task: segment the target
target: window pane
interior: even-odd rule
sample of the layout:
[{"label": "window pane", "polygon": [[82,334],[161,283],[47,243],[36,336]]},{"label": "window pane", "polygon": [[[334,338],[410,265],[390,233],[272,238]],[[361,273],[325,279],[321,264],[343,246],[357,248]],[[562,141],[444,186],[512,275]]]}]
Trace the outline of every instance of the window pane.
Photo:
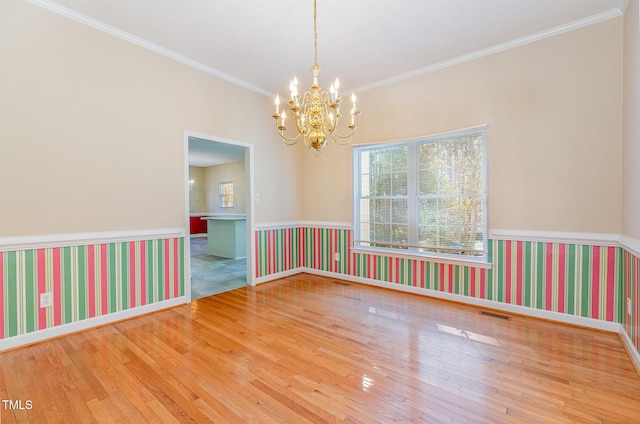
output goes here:
[{"label": "window pane", "polygon": [[405,196],[407,193],[407,176],[406,172],[402,173],[394,173],[392,176],[392,190],[391,195],[396,196]]},{"label": "window pane", "polygon": [[392,149],[385,149],[380,151],[377,158],[376,169],[376,173],[390,173],[392,169]]},{"label": "window pane", "polygon": [[374,199],[371,204],[373,205],[371,216],[372,216],[372,222],[379,223],[385,223],[390,222],[390,201],[387,199]]},{"label": "window pane", "polygon": [[439,169],[438,178],[439,176],[439,181],[438,194],[459,194],[457,179],[457,173],[455,168],[448,167],[444,167]]},{"label": "window pane", "polygon": [[393,171],[406,171],[408,166],[407,161],[407,157],[408,151],[407,146],[401,146],[393,149],[392,153],[393,157],[393,161],[392,165],[393,167]]},{"label": "window pane", "polygon": [[446,198],[442,199],[439,199],[438,218],[438,225],[443,226],[452,226],[459,225],[459,215],[460,203],[458,198]]},{"label": "window pane", "polygon": [[420,199],[418,203],[418,225],[422,227],[423,226],[433,226],[438,224],[438,199]]},{"label": "window pane", "polygon": [[391,224],[374,224],[373,226],[374,230],[374,234],[372,240],[388,243],[391,242]]},{"label": "window pane", "polygon": [[438,168],[432,169],[425,169],[420,171],[420,195],[434,194],[438,193]]},{"label": "window pane", "polygon": [[467,166],[462,169],[461,182],[461,194],[482,194],[481,166]]},{"label": "window pane", "polygon": [[370,224],[371,223],[361,223],[360,226],[360,236],[359,236],[361,240],[371,240],[373,236],[373,230]]},{"label": "window pane", "polygon": [[370,196],[391,196],[391,174],[377,174],[371,175],[370,182]]},{"label": "window pane", "polygon": [[392,225],[392,238],[391,242],[395,244],[406,245],[408,244],[408,227],[405,225]]},{"label": "window pane", "polygon": [[478,197],[473,197],[469,198],[465,198],[461,199],[460,210],[460,225],[465,226],[469,226],[476,227],[483,224],[483,220],[482,199]]},{"label": "window pane", "polygon": [[438,148],[436,143],[426,143],[420,145],[419,152],[419,161],[422,168],[434,168],[438,166],[437,159],[437,152]]},{"label": "window pane", "polygon": [[418,244],[421,246],[439,246],[438,235],[438,226],[424,226],[419,228],[419,237]]},{"label": "window pane", "polygon": [[361,199],[360,202],[359,212],[360,214],[360,222],[365,222],[367,223],[371,221],[371,217],[370,208],[371,201],[368,199]]},{"label": "window pane", "polygon": [[369,151],[362,151],[361,154],[360,166],[360,170],[362,174],[368,174],[370,173],[370,169],[369,165],[371,160]]},{"label": "window pane", "polygon": [[370,175],[368,174],[363,174],[361,177],[361,196],[364,197],[368,197],[370,194]]},{"label": "window pane", "polygon": [[408,204],[407,200],[403,199],[392,199],[391,202],[391,208],[392,206],[391,212],[392,216],[391,217],[391,222],[399,224],[406,224],[408,221]]},{"label": "window pane", "polygon": [[463,227],[461,230],[461,244],[462,248],[467,249],[472,249],[483,250],[484,248],[483,242],[484,236],[482,229],[482,227]]}]

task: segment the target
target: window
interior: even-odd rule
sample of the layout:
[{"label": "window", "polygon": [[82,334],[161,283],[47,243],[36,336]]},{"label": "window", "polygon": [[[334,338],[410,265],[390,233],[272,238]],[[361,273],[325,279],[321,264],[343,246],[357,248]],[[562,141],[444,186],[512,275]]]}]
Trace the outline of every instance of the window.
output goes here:
[{"label": "window", "polygon": [[459,132],[403,142],[377,144],[354,148],[355,194],[354,208],[355,222],[355,247],[375,250],[459,259],[464,258],[478,261],[486,259],[486,236],[487,232],[485,150],[486,126]]},{"label": "window", "polygon": [[234,189],[233,182],[219,182],[219,208],[234,208]]}]

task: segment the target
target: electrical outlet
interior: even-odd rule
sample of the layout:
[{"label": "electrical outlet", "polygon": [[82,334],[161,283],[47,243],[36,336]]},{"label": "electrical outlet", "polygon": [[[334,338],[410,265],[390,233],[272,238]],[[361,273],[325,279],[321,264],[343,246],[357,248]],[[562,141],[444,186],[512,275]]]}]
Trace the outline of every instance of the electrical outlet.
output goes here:
[{"label": "electrical outlet", "polygon": [[632,314],[632,306],[631,299],[629,298],[627,298],[627,311],[629,316],[633,315]]},{"label": "electrical outlet", "polygon": [[53,306],[53,296],[52,292],[48,292],[44,293],[40,293],[40,307],[43,308],[48,308],[52,306]]},{"label": "electrical outlet", "polygon": [[337,262],[341,261],[340,260],[340,254],[339,252],[335,252],[334,255],[334,260]]}]

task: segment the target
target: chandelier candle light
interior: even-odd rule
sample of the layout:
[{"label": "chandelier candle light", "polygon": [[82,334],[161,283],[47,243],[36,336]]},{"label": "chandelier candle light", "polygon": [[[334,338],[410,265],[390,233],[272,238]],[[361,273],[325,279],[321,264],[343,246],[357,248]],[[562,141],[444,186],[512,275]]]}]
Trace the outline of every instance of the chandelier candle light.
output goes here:
[{"label": "chandelier candle light", "polygon": [[341,116],[340,111],[342,99],[339,93],[339,82],[338,78],[330,87],[329,92],[320,90],[318,82],[318,74],[320,70],[317,61],[317,27],[316,23],[317,11],[316,0],[314,0],[314,64],[311,70],[313,74],[313,85],[302,96],[298,91],[298,80],[294,77],[289,86],[290,94],[289,106],[294,118],[298,134],[291,137],[285,135],[286,128],[285,121],[287,116],[284,110],[280,112],[280,100],[278,95],[275,99],[275,112],[274,117],[277,130],[284,143],[290,145],[296,144],[302,136],[307,147],[315,149],[317,156],[326,144],[328,135],[334,143],[344,145],[350,141],[357,126],[360,113],[356,105],[356,97],[354,93],[351,94],[352,107],[350,113],[351,120],[346,134],[337,134],[336,129]]}]

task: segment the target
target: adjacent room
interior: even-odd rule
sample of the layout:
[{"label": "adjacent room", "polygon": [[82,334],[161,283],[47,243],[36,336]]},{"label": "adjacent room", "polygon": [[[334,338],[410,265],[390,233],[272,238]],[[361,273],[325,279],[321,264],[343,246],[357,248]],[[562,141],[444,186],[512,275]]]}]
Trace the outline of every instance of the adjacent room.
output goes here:
[{"label": "adjacent room", "polygon": [[201,298],[247,285],[247,273],[246,212],[246,182],[250,179],[245,161],[246,148],[230,144],[190,137],[188,141],[188,182],[189,252],[191,299]]},{"label": "adjacent room", "polygon": [[0,422],[161,422],[360,423],[383,422],[472,423],[640,423],[640,80],[640,5],[638,0],[460,0],[354,1],[323,0],[159,2],[152,1],[2,0],[0,10]]}]

